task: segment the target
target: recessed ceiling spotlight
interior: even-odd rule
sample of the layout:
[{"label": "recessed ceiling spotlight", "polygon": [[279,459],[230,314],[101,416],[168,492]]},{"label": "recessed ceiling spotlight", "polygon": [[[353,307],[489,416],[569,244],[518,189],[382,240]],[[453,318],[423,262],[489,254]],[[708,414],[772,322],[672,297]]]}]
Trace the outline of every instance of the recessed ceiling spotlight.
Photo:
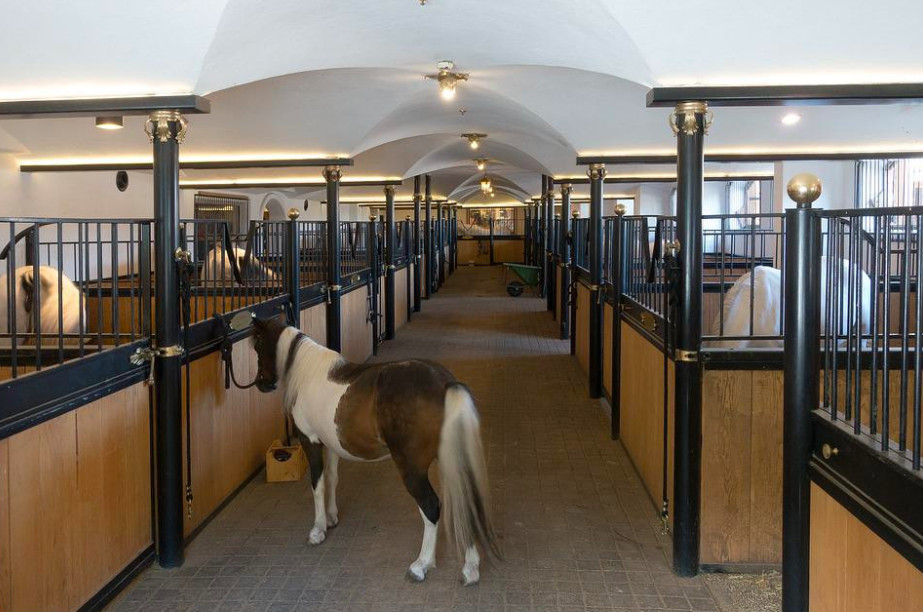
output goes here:
[{"label": "recessed ceiling spotlight", "polygon": [[796,113],[789,113],[784,116],[781,120],[782,124],[787,126],[791,126],[797,124],[801,119],[801,115]]},{"label": "recessed ceiling spotlight", "polygon": [[112,130],[123,129],[123,118],[120,116],[108,116],[106,117],[97,117],[95,123],[96,127],[101,129]]},{"label": "recessed ceiling spotlight", "polygon": [[450,101],[454,99],[456,92],[456,86],[458,81],[468,81],[468,73],[454,72],[455,64],[451,61],[446,60],[437,64],[438,73],[425,75],[425,79],[432,79],[438,81],[441,96],[443,100]]},{"label": "recessed ceiling spotlight", "polygon": [[486,165],[488,161],[486,158],[477,158],[473,160],[476,164],[477,169],[480,171],[484,171],[486,167]]},{"label": "recessed ceiling spotlight", "polygon": [[476,150],[480,147],[479,140],[487,138],[487,134],[477,133],[465,133],[460,135],[461,137],[467,139],[472,150]]}]

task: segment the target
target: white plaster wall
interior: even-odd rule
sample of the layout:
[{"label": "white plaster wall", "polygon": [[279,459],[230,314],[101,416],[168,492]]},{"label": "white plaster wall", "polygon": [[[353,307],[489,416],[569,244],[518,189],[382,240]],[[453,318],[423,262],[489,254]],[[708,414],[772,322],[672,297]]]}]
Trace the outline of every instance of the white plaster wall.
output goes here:
[{"label": "white plaster wall", "polygon": [[814,207],[829,209],[838,209],[851,208],[855,207],[855,161],[787,161],[775,163],[774,172],[775,178],[774,201],[774,211],[781,211],[795,205],[786,192],[788,181],[797,174],[804,172],[809,172],[816,175],[821,179],[823,187],[821,197],[814,203]]}]

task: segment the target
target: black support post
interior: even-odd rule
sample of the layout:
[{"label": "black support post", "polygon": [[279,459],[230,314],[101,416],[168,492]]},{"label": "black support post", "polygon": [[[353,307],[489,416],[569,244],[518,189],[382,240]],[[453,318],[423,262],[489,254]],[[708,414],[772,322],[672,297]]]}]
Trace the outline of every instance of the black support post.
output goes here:
[{"label": "black support post", "polygon": [[547,278],[545,291],[547,311],[554,313],[555,308],[555,262],[554,255],[556,248],[554,240],[554,184],[553,177],[547,175],[544,187],[545,215],[545,242],[544,246],[545,256],[544,261],[546,280]]},{"label": "black support post", "polygon": [[[570,319],[570,354],[575,356],[576,352],[577,307],[576,282],[576,249],[572,246],[570,253],[570,260],[571,282],[568,288],[568,307]],[[576,221],[580,215],[578,211],[571,212],[571,230],[572,234],[571,238],[573,244],[573,238],[576,231]]]},{"label": "black support post", "polygon": [[379,297],[380,291],[380,263],[378,259],[378,233],[376,225],[377,217],[370,214],[367,229],[367,263],[369,270],[369,301],[368,308],[372,331],[372,339],[373,355],[377,355],[381,340],[380,327]]},{"label": "black support post", "polygon": [[821,236],[819,219],[811,209],[811,204],[820,194],[820,182],[811,175],[796,175],[789,184],[788,191],[798,204],[797,208],[786,211],[786,252],[784,326],[784,384],[783,453],[782,612],[807,612],[809,608],[810,479],[808,471],[812,448],[811,412],[820,406],[819,385],[820,347],[820,292]]},{"label": "black support post", "polygon": [[[533,201],[533,232],[532,251],[533,265],[541,268],[543,265],[542,249],[541,210],[540,199]],[[541,274],[544,276],[544,269]]]},{"label": "black support post", "polygon": [[421,257],[422,250],[420,222],[421,222],[421,201],[422,197],[420,176],[414,176],[414,192],[413,197],[414,207],[412,240],[413,244],[413,256],[412,261],[414,265],[413,292],[413,312],[420,312],[421,308],[421,304],[423,283],[423,275]]},{"label": "black support post", "polygon": [[613,293],[611,337],[612,346],[611,373],[611,387],[612,391],[610,399],[611,413],[611,425],[610,434],[613,440],[620,438],[620,406],[621,360],[621,297],[624,290],[623,282],[627,275],[625,269],[627,259],[625,251],[626,243],[624,239],[624,215],[626,210],[623,204],[617,204],[615,208],[615,217],[612,241],[612,283]]},{"label": "black support post", "polygon": [[448,219],[447,224],[448,230],[449,258],[449,272],[450,274],[454,273],[456,266],[456,248],[457,240],[456,219],[457,209],[453,206],[448,207]]},{"label": "black support post", "polygon": [[570,315],[568,305],[568,297],[570,282],[570,264],[568,238],[570,227],[570,212],[571,184],[563,184],[561,188],[562,205],[560,219],[560,226],[558,240],[559,268],[561,272],[561,284],[557,292],[560,303],[560,310],[558,314],[561,339],[568,339],[570,335]]},{"label": "black support post", "polygon": [[395,309],[395,261],[397,236],[396,236],[394,190],[394,186],[386,186],[385,190],[386,212],[385,218],[386,254],[385,267],[386,271],[385,316],[385,340],[394,339],[395,335],[396,314]]},{"label": "black support post", "polygon": [[435,249],[433,243],[434,235],[432,217],[431,179],[429,175],[425,175],[425,214],[424,231],[425,235],[426,285],[426,299],[429,299],[434,291],[435,265]]},{"label": "black support post", "polygon": [[181,246],[179,236],[179,175],[178,148],[185,135],[186,121],[180,113],[173,111],[155,111],[145,126],[153,144],[155,294],[155,337],[159,354],[152,363],[156,383],[153,388],[156,417],[156,487],[157,551],[159,564],[166,568],[182,566],[184,560],[182,415],[182,376],[183,351],[180,346],[181,333],[179,279],[176,255]]},{"label": "black support post", "polygon": [[285,271],[284,290],[289,296],[291,311],[295,319],[294,324],[300,327],[300,251],[298,225],[299,212],[295,207],[288,210],[289,222],[286,226],[286,240],[284,252],[283,267]]},{"label": "black support post", "polygon": [[438,201],[436,210],[437,214],[436,229],[437,235],[436,242],[438,251],[437,256],[438,267],[437,276],[437,287],[441,287],[445,281],[445,227],[444,216],[445,204]]},{"label": "black support post", "polygon": [[589,306],[587,315],[589,319],[589,349],[588,366],[589,394],[591,398],[600,398],[602,391],[602,346],[603,314],[601,289],[602,277],[602,241],[603,237],[602,224],[603,185],[606,171],[603,165],[595,164],[590,166],[588,173],[590,180],[590,202],[588,263],[590,280]]},{"label": "black support post", "polygon": [[699,569],[702,419],[701,410],[701,367],[699,353],[701,343],[702,297],[702,236],[701,225],[704,170],[703,149],[707,107],[703,102],[691,102],[678,105],[670,121],[677,138],[677,228],[679,268],[676,291],[678,297],[676,309],[674,358],[675,362],[674,477],[673,565],[676,574],[686,577],[697,575]]},{"label": "black support post", "polygon": [[339,209],[339,184],[342,174],[339,166],[327,166],[323,173],[326,181],[327,213],[327,272],[328,294],[326,318],[327,342],[327,347],[337,352],[341,351],[341,257]]},{"label": "black support post", "polygon": [[530,203],[526,202],[524,213],[525,214],[524,221],[524,248],[523,257],[524,255],[523,263],[527,265],[531,265],[531,225],[532,221],[531,212],[532,208]]},{"label": "black support post", "polygon": [[454,272],[458,266],[458,249],[457,220],[458,209],[456,204],[451,208],[452,215],[452,219],[450,231],[452,246],[452,271]]}]

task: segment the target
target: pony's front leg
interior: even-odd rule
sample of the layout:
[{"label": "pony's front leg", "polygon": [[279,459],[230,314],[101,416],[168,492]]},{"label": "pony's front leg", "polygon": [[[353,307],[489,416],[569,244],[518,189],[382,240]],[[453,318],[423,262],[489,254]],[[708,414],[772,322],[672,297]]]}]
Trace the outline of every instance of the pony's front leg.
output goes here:
[{"label": "pony's front leg", "polygon": [[324,448],[322,444],[313,442],[299,432],[299,439],[308,457],[314,501],[315,515],[314,524],[309,534],[309,544],[316,545],[321,543],[326,539],[327,522],[325,502],[324,469]]},{"label": "pony's front leg", "polygon": [[326,519],[326,524],[328,528],[335,527],[338,523],[338,509],[336,499],[336,492],[338,481],[338,470],[339,456],[327,447],[326,458],[326,465],[324,479],[326,483],[327,492]]}]

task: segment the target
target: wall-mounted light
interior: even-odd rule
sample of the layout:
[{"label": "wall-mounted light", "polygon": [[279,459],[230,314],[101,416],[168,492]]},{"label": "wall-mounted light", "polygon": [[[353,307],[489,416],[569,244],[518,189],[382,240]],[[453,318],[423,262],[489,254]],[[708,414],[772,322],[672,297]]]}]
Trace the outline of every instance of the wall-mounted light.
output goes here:
[{"label": "wall-mounted light", "polygon": [[473,160],[475,162],[476,166],[479,171],[483,171],[486,169],[486,165],[488,161],[486,158],[477,158]]},{"label": "wall-mounted light", "polygon": [[794,113],[789,113],[784,116],[781,120],[782,124],[787,126],[791,126],[797,124],[801,119],[801,115]]},{"label": "wall-mounted light", "polygon": [[443,100],[450,101],[455,98],[457,81],[467,81],[469,75],[466,73],[454,72],[455,67],[454,62],[446,60],[437,64],[438,73],[425,75],[425,79],[432,79],[438,81],[441,96]]},{"label": "wall-mounted light", "polygon": [[95,121],[96,128],[111,130],[123,129],[123,118],[120,116],[108,116],[106,117],[97,117]]},{"label": "wall-mounted light", "polygon": [[460,137],[467,139],[472,150],[477,150],[480,145],[480,140],[487,138],[487,134],[477,133],[463,133]]}]

